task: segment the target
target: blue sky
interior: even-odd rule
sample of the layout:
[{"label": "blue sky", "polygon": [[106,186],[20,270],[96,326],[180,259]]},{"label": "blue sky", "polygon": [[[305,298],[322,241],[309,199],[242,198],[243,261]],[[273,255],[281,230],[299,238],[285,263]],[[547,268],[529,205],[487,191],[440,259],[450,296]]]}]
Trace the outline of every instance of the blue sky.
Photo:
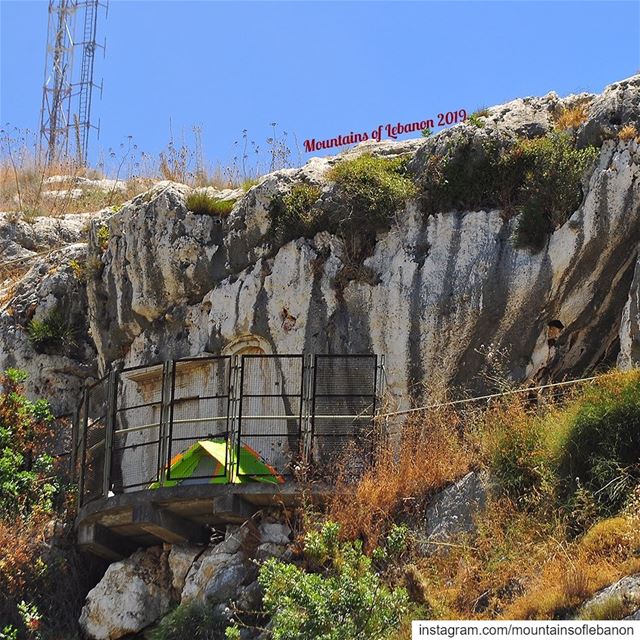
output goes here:
[{"label": "blue sky", "polygon": [[[272,121],[287,132],[292,147],[294,133],[301,148],[305,138],[327,138],[350,131],[369,131],[386,122],[408,122],[436,117],[438,113],[463,108],[469,111],[522,96],[602,90],[606,85],[640,71],[640,2],[224,2],[196,1],[192,2],[111,0],[108,18],[99,22],[98,39],[107,38],[106,58],[97,57],[95,80],[104,79],[103,98],[94,102],[93,118],[101,123],[100,141],[92,139],[89,157],[95,162],[100,149],[116,148],[130,134],[140,149],[156,155],[168,141],[170,121],[175,136],[190,139],[192,126],[200,125],[207,159],[227,164],[236,152],[233,141],[241,140],[243,130],[264,149]],[[47,18],[46,1],[2,0],[0,4],[1,31],[0,122],[23,128],[38,128]]]}]

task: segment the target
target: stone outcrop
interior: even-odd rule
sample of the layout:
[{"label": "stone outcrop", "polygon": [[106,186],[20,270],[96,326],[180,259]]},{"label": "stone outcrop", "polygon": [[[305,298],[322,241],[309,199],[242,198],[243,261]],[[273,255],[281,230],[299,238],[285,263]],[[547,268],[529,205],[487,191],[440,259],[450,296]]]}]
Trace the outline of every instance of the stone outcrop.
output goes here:
[{"label": "stone outcrop", "polygon": [[490,482],[486,472],[474,472],[469,473],[455,483],[447,487],[435,496],[431,501],[425,515],[425,527],[424,532],[425,538],[421,545],[422,551],[426,553],[439,552],[446,548],[448,541],[455,536],[461,534],[472,534],[475,530],[475,518],[484,509],[487,499]]},{"label": "stone outcrop", "polygon": [[[0,371],[11,367],[25,370],[29,375],[27,390],[30,396],[47,398],[51,402],[53,412],[57,415],[72,413],[76,407],[86,380],[95,377],[98,372],[95,346],[89,334],[89,325],[86,281],[90,271],[87,265],[87,240],[91,220],[100,221],[102,213],[35,218],[32,222],[14,220],[6,214],[0,214],[0,251],[6,260],[2,266],[7,268],[1,277],[8,277],[15,268],[23,271],[21,277],[0,284]],[[59,339],[35,341],[29,337],[29,326],[34,321],[48,321],[53,313],[58,329]]]},{"label": "stone outcrop", "polygon": [[[334,183],[327,181],[326,172],[341,157],[312,159],[305,167],[272,173],[237,201],[228,218],[198,216],[186,208],[187,187],[165,183],[130,202],[108,220],[110,235],[107,249],[102,251],[93,232],[89,252],[104,265],[99,278],[90,281],[88,289],[92,329],[102,366],[116,359],[130,365],[223,350],[241,335],[256,335],[271,352],[385,353],[389,388],[400,399],[416,396],[436,377],[474,391],[482,391],[487,347],[507,353],[508,374],[517,382],[579,376],[604,362],[613,362],[636,336],[634,302],[629,302],[640,232],[640,150],[636,140],[620,141],[615,137],[603,141],[596,166],[585,184],[583,204],[538,253],[513,247],[515,219],[506,219],[501,210],[445,211],[425,218],[417,202],[408,201],[389,231],[378,232],[372,252],[361,264],[368,276],[348,278],[338,287],[337,278],[348,263],[342,239],[325,231],[282,244],[270,234],[268,210],[271,198],[301,181],[321,188],[319,211],[340,205]],[[345,158],[362,152],[410,156],[409,169],[417,175],[426,170],[428,159],[461,136],[475,148],[489,135],[501,140],[550,132],[557,112],[579,102],[598,122],[587,121],[575,134],[586,139],[607,134],[606,122],[640,122],[640,108],[635,100],[640,76],[608,88],[602,96],[579,95],[562,100],[552,93],[543,98],[519,100],[490,110],[483,128],[463,123],[428,139],[403,142],[366,143],[344,153]],[[551,339],[549,327],[562,327]],[[626,304],[632,316],[622,318]]]},{"label": "stone outcrop", "polygon": [[231,609],[252,614],[260,609],[263,591],[257,581],[259,565],[269,557],[290,558],[288,546],[292,532],[287,525],[266,520],[257,527],[250,521],[241,526],[229,525],[223,540],[210,546],[182,545],[155,547],[138,551],[128,558],[110,565],[101,581],[89,592],[80,620],[80,625],[89,638],[96,640],[113,640],[142,631],[160,620],[170,609],[179,604],[188,604],[195,600],[208,603],[218,608],[221,616],[229,616]]},{"label": "stone outcrop", "polygon": [[171,577],[167,560],[167,553],[160,548],[155,547],[150,549],[136,552],[130,557],[124,560],[110,565],[100,583],[89,592],[79,622],[84,632],[91,638],[98,640],[115,640],[129,634],[136,633],[150,625],[168,612],[171,606]]},{"label": "stone outcrop", "polygon": [[[96,354],[100,371],[115,360],[129,366],[206,353],[218,354],[247,335],[268,352],[374,352],[385,354],[389,390],[402,402],[421,397],[434,379],[474,391],[485,390],[486,349],[505,354],[507,372],[515,382],[580,376],[602,363],[634,364],[638,357],[637,279],[634,275],[640,231],[639,147],[637,140],[618,140],[617,133],[624,124],[640,126],[639,75],[608,87],[601,95],[527,97],[489,109],[482,128],[463,122],[426,139],[362,144],[335,157],[313,158],[304,167],[273,172],[248,191],[206,189],[212,197],[236,201],[227,217],[199,216],[186,208],[189,186],[163,182],[91,224],[87,258],[86,300],[81,286],[66,298],[30,297],[29,310],[38,318],[56,303],[73,310],[88,308],[89,333],[81,329],[84,354],[64,355],[84,367],[92,367]],[[503,145],[521,136],[536,136],[550,132],[560,111],[580,104],[588,117],[575,133],[579,145],[601,144],[596,166],[585,179],[583,202],[568,221],[552,234],[542,252],[516,248],[512,242],[517,221],[500,210],[442,211],[426,217],[418,200],[406,201],[388,230],[378,230],[369,254],[355,271],[342,239],[326,230],[309,237],[285,241],[270,232],[270,200],[300,182],[320,188],[317,212],[341,211],[341,194],[326,172],[340,160],[366,152],[389,157],[406,155],[410,172],[418,177],[428,170],[430,157],[463,146],[470,159],[489,138]],[[32,225],[0,219],[0,245],[8,256],[22,256],[44,248],[77,242],[86,218],[66,215],[63,219],[38,220]],[[26,310],[17,308],[7,291],[0,312],[0,365],[26,365],[33,354],[23,335]],[[50,367],[54,379],[36,389],[50,396],[63,386],[69,389],[67,406],[76,404],[78,387],[56,371],[72,369],[57,362]],[[34,289],[34,279],[54,277],[38,262],[16,287]]]},{"label": "stone outcrop", "polygon": [[640,574],[635,574],[623,578],[599,592],[582,605],[581,610],[583,616],[588,617],[589,613],[615,600],[622,610],[630,611],[629,615],[624,618],[627,620],[640,620]]}]

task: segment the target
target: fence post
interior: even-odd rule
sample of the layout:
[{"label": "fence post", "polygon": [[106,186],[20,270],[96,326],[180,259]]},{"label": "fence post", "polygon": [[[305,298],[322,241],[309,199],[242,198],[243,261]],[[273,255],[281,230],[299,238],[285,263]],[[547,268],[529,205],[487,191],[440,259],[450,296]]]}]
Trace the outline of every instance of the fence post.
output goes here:
[{"label": "fence post", "polygon": [[169,446],[168,440],[171,429],[172,415],[173,386],[174,382],[175,364],[175,360],[166,360],[163,365],[163,379],[161,397],[161,409],[158,439],[158,469],[157,476],[161,487],[165,483],[166,476]]},{"label": "fence post", "polygon": [[311,452],[311,411],[313,392],[313,355],[307,353],[303,358],[303,396],[302,400],[303,406],[302,435],[302,461],[305,467],[309,467]]},{"label": "fence post", "polygon": [[105,429],[104,457],[102,497],[108,497],[110,490],[111,468],[113,440],[113,433],[115,429],[116,420],[117,398],[117,379],[120,372],[113,366],[109,372],[107,391],[107,409]]},{"label": "fence post", "polygon": [[80,475],[78,481],[78,503],[81,507],[83,503],[86,467],[86,447],[88,423],[88,400],[89,396],[86,384],[83,393],[82,405],[83,409],[82,420],[82,426],[79,422],[79,438],[78,447],[81,448],[80,467]]},{"label": "fence post", "polygon": [[232,467],[236,444],[239,438],[238,431],[238,404],[240,393],[239,388],[240,384],[239,373],[239,355],[232,355],[230,362],[230,375],[228,392],[229,396],[229,409],[227,443],[227,458],[226,462],[227,468],[227,473],[230,481],[235,474],[236,469]]}]

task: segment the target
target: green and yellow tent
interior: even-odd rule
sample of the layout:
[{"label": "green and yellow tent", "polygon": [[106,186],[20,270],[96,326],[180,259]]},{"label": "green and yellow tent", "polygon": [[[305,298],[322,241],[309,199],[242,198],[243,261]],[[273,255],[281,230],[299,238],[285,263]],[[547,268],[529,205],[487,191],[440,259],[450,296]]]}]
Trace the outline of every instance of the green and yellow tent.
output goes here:
[{"label": "green and yellow tent", "polygon": [[209,483],[216,484],[259,482],[274,484],[284,483],[284,479],[274,468],[267,464],[257,452],[246,444],[241,444],[238,452],[236,447],[230,447],[224,439],[214,439],[212,440],[200,440],[186,450],[173,457],[168,467],[166,478],[162,483],[155,482],[148,488],[170,487],[180,485]]}]

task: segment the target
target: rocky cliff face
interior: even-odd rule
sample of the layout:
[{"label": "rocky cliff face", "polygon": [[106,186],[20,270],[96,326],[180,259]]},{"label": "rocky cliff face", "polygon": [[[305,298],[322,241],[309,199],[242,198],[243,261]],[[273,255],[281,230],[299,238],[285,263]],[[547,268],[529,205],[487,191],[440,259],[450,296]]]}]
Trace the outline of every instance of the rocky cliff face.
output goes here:
[{"label": "rocky cliff face", "polygon": [[[208,352],[219,353],[244,336],[252,336],[265,350],[273,352],[385,353],[389,389],[401,400],[420,397],[435,379],[476,391],[486,388],[482,376],[491,353],[504,353],[508,374],[517,381],[579,376],[603,363],[631,365],[638,361],[638,241],[640,237],[640,152],[637,140],[620,140],[616,133],[626,124],[640,125],[640,75],[608,87],[601,95],[520,99],[490,110],[482,128],[465,122],[429,138],[395,143],[365,143],[335,158],[311,159],[304,167],[272,173],[239,198],[227,218],[199,215],[187,210],[188,186],[162,182],[103,221],[93,221],[88,244],[86,291],[91,339],[82,339],[86,349],[75,361],[90,366],[92,342],[101,368],[116,360],[132,365]],[[585,179],[583,202],[566,223],[555,230],[539,253],[513,246],[516,219],[499,209],[466,211],[448,210],[425,216],[418,199],[405,201],[389,228],[378,231],[368,254],[354,273],[342,238],[327,231],[282,243],[270,233],[269,208],[272,199],[300,182],[320,188],[319,212],[341,206],[340,193],[326,174],[339,160],[363,153],[409,157],[408,170],[416,177],[428,170],[429,159],[451,145],[465,142],[471,158],[487,139],[503,142],[549,133],[560,109],[584,104],[588,119],[575,130],[577,145],[596,144],[599,148],[597,162]],[[1,313],[3,363],[23,362],[30,350],[23,340],[24,320],[13,312],[21,296],[8,294]],[[51,274],[38,280],[34,267],[18,286],[28,290],[38,315],[51,297],[42,287]],[[76,294],[53,294],[71,312],[84,304],[80,284]],[[50,361],[51,372],[65,367],[56,361]]]}]

